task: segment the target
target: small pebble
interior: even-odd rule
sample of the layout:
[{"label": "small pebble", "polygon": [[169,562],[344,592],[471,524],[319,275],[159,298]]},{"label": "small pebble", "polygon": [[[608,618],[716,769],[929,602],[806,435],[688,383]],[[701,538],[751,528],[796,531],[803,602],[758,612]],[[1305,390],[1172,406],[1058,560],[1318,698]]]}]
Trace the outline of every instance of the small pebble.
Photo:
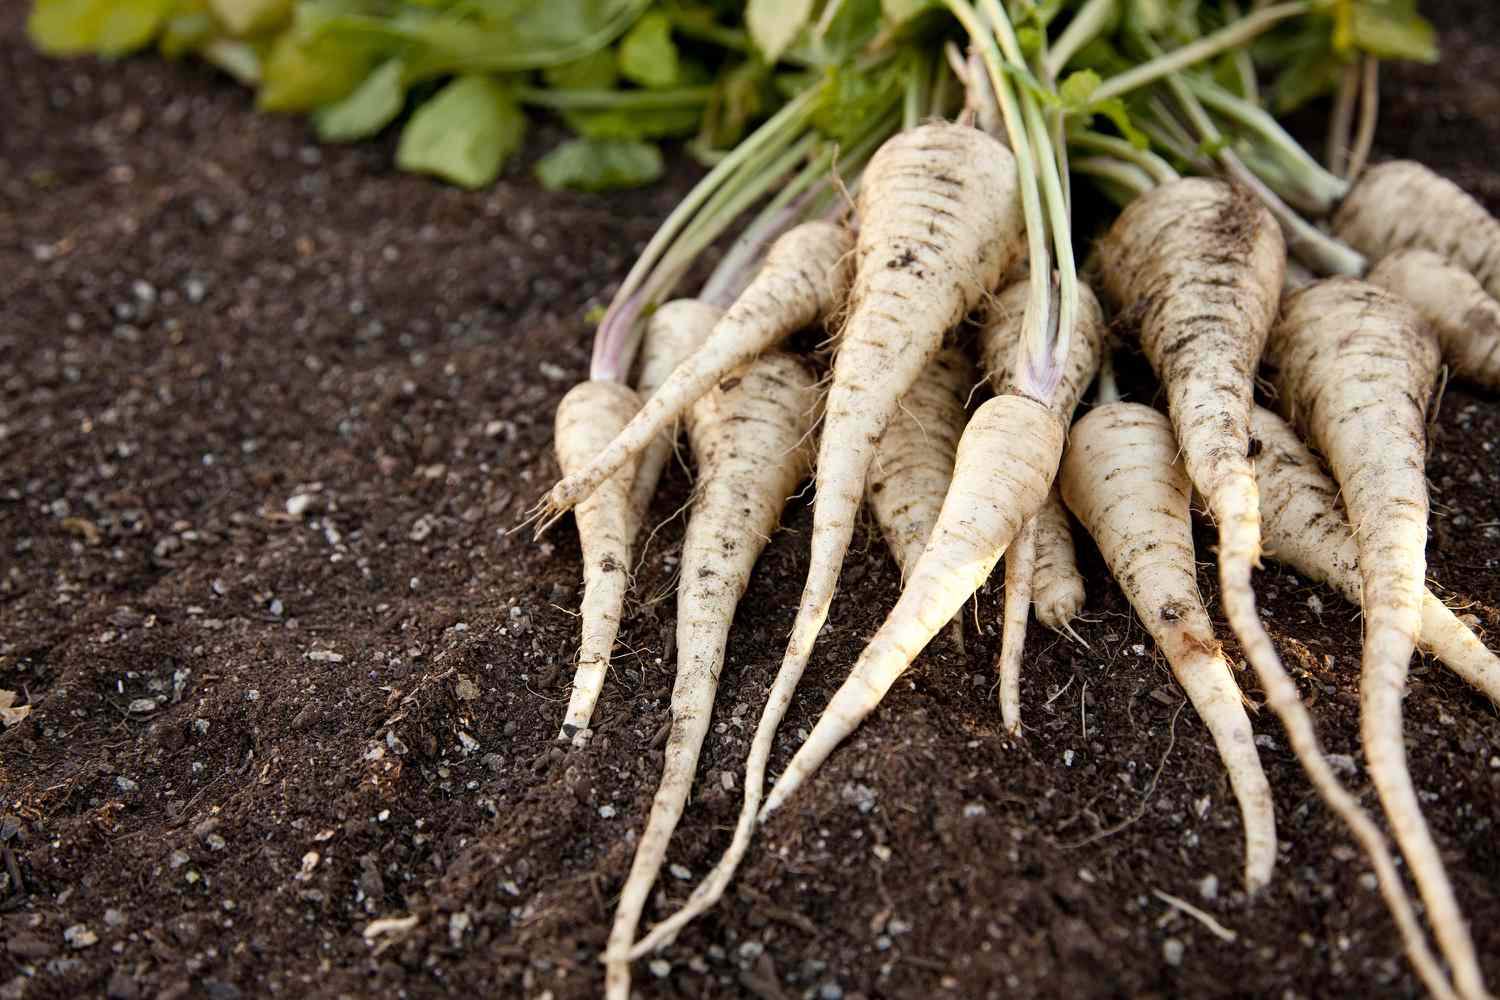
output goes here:
[{"label": "small pebble", "polygon": [[1204,877],[1199,883],[1198,889],[1200,894],[1203,899],[1211,901],[1217,899],[1219,888],[1219,882],[1215,875],[1211,874]]},{"label": "small pebble", "polygon": [[77,949],[87,948],[97,943],[98,939],[97,935],[84,924],[78,924],[68,927],[64,932],[64,938],[70,947]]},{"label": "small pebble", "polygon": [[300,493],[293,495],[286,500],[285,505],[286,513],[293,517],[301,518],[316,507],[319,498],[314,494]]},{"label": "small pebble", "polygon": [[601,818],[609,819],[615,817],[616,813],[616,808],[607,804],[599,807],[598,813]]},{"label": "small pebble", "polygon": [[759,958],[764,952],[764,946],[760,941],[750,940],[742,943],[737,950],[741,958],[748,960],[753,960]]},{"label": "small pebble", "polygon": [[1175,938],[1168,938],[1163,942],[1162,949],[1163,957],[1167,964],[1173,966],[1180,966],[1184,958],[1185,946],[1181,941]]},{"label": "small pebble", "polygon": [[683,881],[689,881],[693,877],[691,871],[679,863],[674,863],[669,866],[669,872],[673,877]]},{"label": "small pebble", "polygon": [[665,978],[671,973],[671,965],[668,961],[661,959],[657,959],[650,962],[648,967],[653,976],[660,979]]},{"label": "small pebble", "polygon": [[157,709],[157,704],[155,700],[151,698],[138,698],[131,701],[128,707],[128,711],[133,714],[144,714],[153,712]]},{"label": "small pebble", "polygon": [[122,776],[118,776],[115,781],[116,788],[123,793],[131,793],[137,791],[139,787],[138,783],[128,777]]},{"label": "small pebble", "polygon": [[844,995],[841,987],[836,983],[829,982],[822,985],[819,990],[818,996],[820,1000],[842,1000]]}]

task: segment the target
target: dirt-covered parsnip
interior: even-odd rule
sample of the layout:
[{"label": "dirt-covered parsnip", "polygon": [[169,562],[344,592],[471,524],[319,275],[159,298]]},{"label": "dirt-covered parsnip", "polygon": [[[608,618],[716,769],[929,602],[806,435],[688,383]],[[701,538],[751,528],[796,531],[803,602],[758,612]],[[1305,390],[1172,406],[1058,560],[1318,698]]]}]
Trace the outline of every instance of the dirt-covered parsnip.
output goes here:
[{"label": "dirt-covered parsnip", "polygon": [[[573,686],[559,737],[581,746],[586,742],[589,723],[604,682],[620,622],[629,580],[632,521],[630,490],[636,463],[631,459],[574,510],[583,558],[584,591],[580,609],[581,638]],[[564,475],[585,466],[623,428],[639,408],[639,396],[627,386],[612,381],[590,380],[577,384],[560,402],[556,413],[554,439],[557,458]]]},{"label": "dirt-covered parsnip", "polygon": [[1257,490],[1249,458],[1249,419],[1257,367],[1282,294],[1286,258],[1285,245],[1277,222],[1249,190],[1212,179],[1189,178],[1160,186],[1131,203],[1100,242],[1099,257],[1106,290],[1139,332],[1142,348],[1166,390],[1169,412],[1191,481],[1204,498],[1218,529],[1221,594],[1226,617],[1256,671],[1280,668],[1279,658],[1257,614],[1250,576],[1261,555]]},{"label": "dirt-covered parsnip", "polygon": [[760,814],[762,819],[782,805],[877,705],[935,635],[985,581],[1026,520],[1037,512],[1050,490],[1064,441],[1064,423],[1056,411],[1022,395],[1004,395],[989,400],[977,410],[960,439],[952,484],[929,543],[911,573],[896,604],[818,720],[812,732],[769,793]]},{"label": "dirt-covered parsnip", "polygon": [[[1014,735],[1020,731],[1020,675],[1029,605],[1036,603],[1039,620],[1055,629],[1064,629],[1083,604],[1083,589],[1065,513],[1053,489],[1037,516],[1037,523],[1026,527],[1006,554],[1002,647],[997,662],[1000,708],[1005,729]],[[1025,281],[1011,285],[989,305],[979,341],[983,371],[997,392],[1013,391],[1028,290]],[[1105,336],[1104,314],[1090,287],[1080,283],[1078,321],[1053,402],[1060,419],[1068,420],[1098,369]]]},{"label": "dirt-covered parsnip", "polygon": [[1428,501],[1425,473],[1425,419],[1439,360],[1437,337],[1405,301],[1379,287],[1352,279],[1334,277],[1311,285],[1288,297],[1266,350],[1282,406],[1293,424],[1327,458],[1354,528],[1361,572],[1365,632],[1361,678],[1361,732],[1370,774],[1426,905],[1436,938],[1453,971],[1455,986],[1463,996],[1484,996],[1482,979],[1468,928],[1461,914],[1441,858],[1422,814],[1407,764],[1400,708],[1410,661],[1422,624]]},{"label": "dirt-covered parsnip", "polygon": [[790,334],[822,318],[827,318],[842,306],[848,285],[851,238],[846,229],[828,222],[808,222],[789,231],[773,244],[758,275],[721,318],[703,345],[674,370],[623,430],[590,463],[567,474],[543,500],[539,531],[594,491],[666,429],[717,382]]},{"label": "dirt-covered parsnip", "polygon": [[1271,792],[1259,760],[1241,692],[1215,638],[1211,621],[1199,597],[1189,504],[1191,488],[1168,417],[1140,403],[1112,402],[1095,408],[1073,426],[1059,476],[1059,489],[1066,503],[1095,540],[1111,572],[1156,643],[1215,741],[1240,806],[1245,829],[1245,883],[1252,892],[1267,884],[1276,856],[1275,819]]},{"label": "dirt-covered parsnip", "polygon": [[1420,249],[1398,251],[1380,261],[1371,271],[1366,280],[1406,299],[1437,332],[1443,357],[1455,375],[1493,390],[1500,390],[1500,301],[1490,295],[1473,275],[1436,252]]},{"label": "dirt-covered parsnip", "polygon": [[697,401],[688,413],[688,435],[699,473],[683,548],[677,604],[677,670],[671,703],[672,719],[661,782],[620,898],[606,952],[606,996],[623,1000],[629,995],[629,953],[644,904],[665,860],[669,840],[683,812],[709,724],[731,623],[756,561],[777,524],[786,501],[811,466],[810,435],[818,400],[814,377],[801,360],[774,350],[759,357]]},{"label": "dirt-covered parsnip", "polygon": [[[679,364],[699,348],[724,312],[715,306],[692,299],[677,299],[664,304],[651,316],[642,342],[636,386],[637,395],[642,400],[649,400]],[[670,428],[660,433],[641,451],[630,493],[631,529],[629,535],[633,543],[641,528],[674,443],[675,435]]]},{"label": "dirt-covered parsnip", "polygon": [[1367,169],[1344,199],[1333,219],[1333,235],[1376,261],[1402,249],[1418,248],[1436,251],[1473,275],[1493,298],[1500,299],[1500,223],[1476,199],[1449,180],[1417,162],[1396,159]]},{"label": "dirt-covered parsnip", "polygon": [[[1329,585],[1358,607],[1362,602],[1362,586],[1357,545],[1341,505],[1337,484],[1325,473],[1319,461],[1284,420],[1264,408],[1256,407],[1252,414],[1252,437],[1259,446],[1253,459],[1261,494],[1261,511],[1267,556],[1314,580]],[[1500,659],[1428,589],[1422,598],[1420,647],[1435,656],[1466,681],[1500,705]]]}]

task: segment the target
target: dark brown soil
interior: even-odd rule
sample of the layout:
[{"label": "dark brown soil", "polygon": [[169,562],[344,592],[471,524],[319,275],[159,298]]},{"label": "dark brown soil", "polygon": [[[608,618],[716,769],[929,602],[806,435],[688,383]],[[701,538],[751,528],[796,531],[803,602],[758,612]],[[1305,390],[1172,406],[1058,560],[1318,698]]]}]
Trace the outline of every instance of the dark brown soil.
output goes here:
[{"label": "dark brown soil", "polygon": [[[584,997],[600,991],[599,947],[657,778],[670,682],[671,598],[632,608],[589,750],[565,754],[553,742],[573,661],[578,549],[566,523],[541,545],[503,533],[554,476],[549,423],[558,397],[586,368],[589,306],[602,302],[696,170],[688,165],[647,193],[606,198],[543,193],[520,165],[489,191],[471,195],[392,172],[390,143],[320,149],[301,122],[256,117],[247,92],[194,65],[44,61],[24,45],[20,2],[0,16],[0,682],[37,708],[0,740],[0,997]],[[1284,842],[1275,884],[1253,901],[1239,890],[1241,823],[1211,743],[1093,553],[1089,553],[1087,650],[1034,628],[1023,695],[1030,733],[1019,746],[1000,736],[991,673],[995,628],[971,624],[968,656],[936,647],[760,838],[728,901],[636,979],[641,996],[1405,996],[1417,992],[1391,923],[1345,833],[1314,798],[1268,712],[1256,719]],[[1495,710],[1437,665],[1416,665],[1406,709],[1412,767],[1493,984],[1500,983],[1500,731]],[[1446,24],[1446,63],[1388,74],[1380,155],[1418,155],[1500,209],[1500,16],[1489,0],[1430,5]],[[695,796],[669,859],[700,877],[728,841],[744,753],[795,607],[810,517],[799,502],[763,560],[740,615]],[[1500,636],[1500,400],[1454,386],[1444,399],[1430,471],[1435,495],[1430,572]],[[1271,567],[1259,578],[1268,620],[1326,737],[1373,805],[1356,740],[1358,618],[1334,595]],[[896,596],[897,574],[875,536],[864,532],[772,765],[777,771]],[[639,595],[666,592],[682,528],[662,529],[637,574]],[[1229,943],[1162,903],[1154,889],[1192,900],[1239,936]],[[674,469],[655,511],[664,518],[686,497],[687,474]],[[416,926],[367,942],[361,932],[375,918],[411,915]],[[689,884],[667,874],[647,918],[684,899]],[[978,622],[997,620],[994,588],[977,602]]]}]

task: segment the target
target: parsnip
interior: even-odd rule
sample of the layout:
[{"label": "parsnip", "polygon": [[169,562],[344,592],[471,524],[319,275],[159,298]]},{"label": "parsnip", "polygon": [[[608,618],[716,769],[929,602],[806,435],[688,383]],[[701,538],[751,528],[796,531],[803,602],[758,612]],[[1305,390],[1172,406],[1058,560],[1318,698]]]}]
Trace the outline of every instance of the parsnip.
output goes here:
[{"label": "parsnip", "polygon": [[1217,526],[1220,588],[1225,614],[1248,659],[1262,677],[1283,669],[1256,610],[1250,575],[1261,554],[1258,495],[1249,459],[1249,422],[1255,372],[1281,297],[1286,261],[1285,242],[1274,218],[1250,191],[1215,180],[1192,178],[1161,185],[1130,204],[1101,241],[1099,257],[1106,289],[1139,331],[1141,345],[1166,390],[1169,413],[1190,479],[1205,500]]},{"label": "parsnip", "polygon": [[1191,489],[1168,418],[1141,404],[1114,402],[1097,407],[1073,426],[1058,481],[1064,501],[1094,538],[1111,571],[1162,652],[1217,745],[1239,803],[1245,829],[1245,884],[1252,893],[1267,883],[1276,858],[1275,816],[1271,793],[1254,744],[1254,736],[1238,686],[1214,636],[1212,624],[1198,594],[1189,505]]},{"label": "parsnip", "polygon": [[[575,511],[584,565],[584,592],[580,609],[582,631],[573,687],[558,738],[582,746],[587,740],[589,723],[603,684],[619,626],[629,579],[632,516],[628,493],[635,474],[634,461],[627,462]],[[639,408],[639,397],[628,387],[615,382],[592,380],[577,384],[561,401],[556,412],[554,441],[558,462],[565,474],[587,464],[611,440]]]},{"label": "parsnip", "polygon": [[1376,261],[1405,248],[1420,248],[1435,251],[1476,278],[1492,298],[1500,299],[1500,223],[1482,204],[1451,181],[1414,161],[1395,160],[1367,169],[1342,202],[1333,220],[1333,235]]},{"label": "parsnip", "polygon": [[1472,940],[1417,799],[1407,764],[1402,732],[1401,703],[1408,667],[1422,623],[1428,500],[1425,472],[1425,416],[1440,355],[1436,337],[1407,303],[1383,289],[1353,279],[1335,278],[1314,283],[1287,298],[1267,351],[1281,402],[1293,424],[1327,457],[1355,530],[1362,578],[1365,637],[1361,677],[1361,732],[1370,774],[1427,907],[1436,938],[1453,970],[1455,987],[1464,997],[1485,995]]},{"label": "parsnip", "polygon": [[613,1000],[626,1000],[629,993],[629,951],[645,901],[665,860],[669,839],[683,813],[709,723],[734,611],[748,584],[753,567],[777,523],[786,500],[809,469],[812,449],[808,439],[818,402],[812,374],[800,360],[781,352],[767,352],[698,400],[689,411],[688,434],[700,472],[683,548],[677,607],[677,674],[672,696],[672,723],[666,747],[663,776],[620,898],[606,952],[606,995]]}]

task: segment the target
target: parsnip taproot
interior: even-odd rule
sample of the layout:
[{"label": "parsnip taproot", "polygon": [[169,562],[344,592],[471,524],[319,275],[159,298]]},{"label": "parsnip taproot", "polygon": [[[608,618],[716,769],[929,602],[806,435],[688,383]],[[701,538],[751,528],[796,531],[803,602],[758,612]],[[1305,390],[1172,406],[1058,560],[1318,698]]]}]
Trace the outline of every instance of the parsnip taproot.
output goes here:
[{"label": "parsnip taproot", "polygon": [[[1261,510],[1267,556],[1318,582],[1329,585],[1358,607],[1363,599],[1357,544],[1340,502],[1338,486],[1327,476],[1318,460],[1286,422],[1270,411],[1257,406],[1252,413],[1252,438],[1259,446],[1253,459],[1261,494]],[[1500,705],[1500,659],[1428,589],[1422,597],[1420,646],[1494,701]]]},{"label": "parsnip taproot", "polygon": [[1252,893],[1267,883],[1276,858],[1275,815],[1270,788],[1260,763],[1241,692],[1222,653],[1198,592],[1189,505],[1191,489],[1168,418],[1141,403],[1111,402],[1095,408],[1074,425],[1058,479],[1063,500],[1098,544],[1101,554],[1215,741],[1240,807],[1245,829],[1245,884]]},{"label": "parsnip taproot", "polygon": [[[632,517],[629,496],[635,470],[633,460],[624,465],[574,511],[582,551],[584,591],[580,608],[581,637],[573,686],[558,739],[585,744],[594,708],[602,689],[620,622],[629,580]],[[563,397],[556,411],[554,441],[558,462],[565,475],[586,465],[613,438],[639,408],[639,397],[629,387],[612,381],[590,380],[578,384]]]},{"label": "parsnip taproot", "polygon": [[1189,477],[1206,502],[1217,526],[1220,590],[1226,618],[1258,675],[1281,670],[1279,658],[1256,612],[1251,574],[1261,555],[1258,494],[1249,459],[1249,421],[1255,373],[1282,294],[1286,259],[1285,244],[1276,220],[1249,190],[1216,180],[1191,178],[1161,185],[1130,204],[1099,243],[1099,257],[1105,288],[1139,333],[1142,348],[1166,390],[1168,409]]},{"label": "parsnip taproot", "polygon": [[1378,262],[1366,279],[1406,300],[1436,330],[1443,357],[1455,375],[1493,390],[1500,390],[1500,301],[1490,295],[1473,275],[1440,254],[1422,248],[1397,251]]},{"label": "parsnip taproot", "polygon": [[797,330],[834,313],[842,306],[848,285],[851,238],[846,228],[830,223],[810,221],[789,231],[773,244],[758,275],[722,317],[701,347],[681,363],[631,420],[588,464],[565,474],[538,506],[539,533],[566,511],[586,498],[670,426],[689,406],[731,372]]},{"label": "parsnip taproot", "polygon": [[1333,219],[1333,234],[1377,262],[1401,249],[1418,248],[1435,251],[1474,276],[1492,298],[1500,299],[1500,223],[1480,202],[1451,181],[1418,162],[1397,159],[1367,169],[1345,197]]},{"label": "parsnip taproot", "polygon": [[629,953],[642,909],[665,859],[669,840],[683,813],[709,724],[731,623],[756,561],[777,524],[785,502],[811,465],[810,436],[818,400],[814,377],[802,361],[775,350],[760,356],[697,401],[688,413],[688,436],[700,471],[683,547],[677,605],[677,669],[671,704],[672,717],[662,778],[619,901],[606,952],[606,995],[613,1000],[625,1000],[629,993]]},{"label": "parsnip taproot", "polygon": [[1266,351],[1282,406],[1291,422],[1327,458],[1355,531],[1361,572],[1365,634],[1361,674],[1361,733],[1370,774],[1427,907],[1434,934],[1453,971],[1455,988],[1464,996],[1485,996],[1474,946],[1440,856],[1421,811],[1406,761],[1401,706],[1409,664],[1422,623],[1428,504],[1425,470],[1425,421],[1439,359],[1437,338],[1409,304],[1384,289],[1350,278],[1332,278],[1308,286],[1288,297]]},{"label": "parsnip taproot", "polygon": [[[681,362],[694,353],[706,339],[723,314],[722,310],[712,305],[692,299],[677,299],[664,304],[651,316],[642,344],[635,391],[641,400],[649,400]],[[658,434],[640,453],[629,499],[632,522],[629,535],[633,543],[639,533],[674,443],[676,433],[670,428]]]}]

